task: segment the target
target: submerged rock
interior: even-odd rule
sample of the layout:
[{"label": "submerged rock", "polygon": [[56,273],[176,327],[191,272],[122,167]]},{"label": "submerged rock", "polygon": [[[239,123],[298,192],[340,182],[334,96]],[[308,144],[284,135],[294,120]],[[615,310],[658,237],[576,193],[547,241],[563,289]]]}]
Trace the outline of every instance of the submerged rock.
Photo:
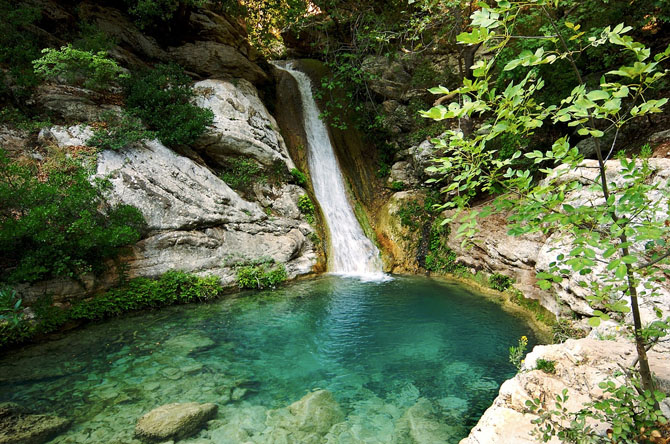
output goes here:
[{"label": "submerged rock", "polygon": [[193,403],[174,403],[161,406],[149,412],[140,418],[137,423],[135,429],[135,435],[143,440],[152,441],[163,441],[169,439],[181,439],[192,435],[202,428],[207,421],[211,419],[216,415],[218,408],[216,404],[209,403],[204,404]]},{"label": "submerged rock", "polygon": [[52,439],[70,426],[71,420],[54,415],[32,414],[26,413],[25,410],[18,405],[13,403],[4,403],[0,405],[0,444],[42,444]]},{"label": "submerged rock", "polygon": [[435,407],[427,398],[421,398],[414,406],[410,407],[400,419],[396,425],[396,431],[393,438],[393,444],[411,443],[422,444],[447,443],[454,435],[453,428],[446,424],[442,423]]}]

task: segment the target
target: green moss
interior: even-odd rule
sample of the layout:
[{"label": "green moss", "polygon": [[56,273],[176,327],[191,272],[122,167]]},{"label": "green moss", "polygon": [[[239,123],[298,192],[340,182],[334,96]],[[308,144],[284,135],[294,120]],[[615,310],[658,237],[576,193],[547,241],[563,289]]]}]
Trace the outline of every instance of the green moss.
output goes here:
[{"label": "green moss", "polygon": [[537,321],[548,326],[552,326],[556,323],[556,319],[555,315],[542,306],[538,300],[527,298],[519,291],[515,289],[510,289],[512,296],[510,300],[517,305],[532,313]]}]

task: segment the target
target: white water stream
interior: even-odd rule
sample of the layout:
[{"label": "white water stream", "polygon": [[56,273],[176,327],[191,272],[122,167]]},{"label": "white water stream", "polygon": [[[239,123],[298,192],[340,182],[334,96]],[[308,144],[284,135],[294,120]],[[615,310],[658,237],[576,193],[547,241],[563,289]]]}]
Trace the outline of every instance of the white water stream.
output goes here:
[{"label": "white water stream", "polygon": [[330,272],[347,275],[382,275],[382,265],[378,249],[365,235],[353,211],[347,196],[344,179],[337,161],[325,124],[319,117],[320,113],[312,94],[311,81],[305,73],[296,70],[289,64],[276,64],[279,68],[289,73],[298,83],[302,103],[305,133],[307,137],[308,161],[314,192],[323,212],[329,233],[330,243],[328,266]]}]

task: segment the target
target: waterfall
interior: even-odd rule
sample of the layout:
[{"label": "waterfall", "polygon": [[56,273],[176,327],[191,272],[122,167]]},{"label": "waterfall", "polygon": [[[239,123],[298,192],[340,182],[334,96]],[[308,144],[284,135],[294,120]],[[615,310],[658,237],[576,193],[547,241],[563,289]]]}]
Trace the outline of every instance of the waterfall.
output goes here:
[{"label": "waterfall", "polygon": [[319,117],[319,109],[312,95],[311,82],[306,74],[296,70],[289,64],[275,65],[288,73],[297,81],[301,97],[304,120],[304,127],[307,139],[308,162],[315,195],[321,207],[329,233],[330,243],[328,266],[330,272],[338,274],[361,275],[382,274],[382,266],[379,251],[365,235],[354,213],[347,196],[344,179],[333,150],[325,123]]}]

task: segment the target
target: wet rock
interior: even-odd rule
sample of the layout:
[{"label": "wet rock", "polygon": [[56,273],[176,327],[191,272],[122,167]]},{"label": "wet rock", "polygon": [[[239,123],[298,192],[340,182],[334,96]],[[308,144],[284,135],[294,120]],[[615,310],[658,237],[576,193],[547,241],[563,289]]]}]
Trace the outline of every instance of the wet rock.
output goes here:
[{"label": "wet rock", "polygon": [[260,99],[254,86],[246,80],[236,79],[235,81],[217,80],[207,80],[196,83],[195,87],[199,94],[195,101],[198,106],[212,110],[214,114],[214,123],[211,129],[195,144],[194,148],[205,152],[209,158],[225,166],[228,156],[248,156],[269,167],[276,162],[284,163],[288,170],[294,168],[283,139],[279,133],[276,121],[269,113]]},{"label": "wet rock", "polygon": [[196,333],[189,333],[182,335],[176,336],[163,343],[163,349],[170,349],[169,353],[179,355],[185,355],[192,352],[198,352],[212,347],[215,343],[212,339],[204,335]]},{"label": "wet rock", "polygon": [[339,405],[335,400],[331,392],[324,390],[319,390],[308,394],[298,401],[290,405],[288,409],[294,418],[293,425],[300,430],[306,432],[312,432],[320,434],[325,434],[335,424],[344,420],[344,416]]},{"label": "wet rock", "polygon": [[194,403],[180,403],[166,404],[151,411],[141,417],[138,421],[135,428],[135,435],[141,439],[148,441],[163,441],[169,439],[180,439],[193,435],[203,427],[207,421],[216,415],[218,409],[217,405],[211,403],[205,404]]},{"label": "wet rock", "polygon": [[425,398],[421,398],[414,406],[410,407],[400,419],[396,425],[396,432],[393,439],[393,443],[399,444],[404,443],[429,444],[444,442],[448,442],[453,435],[453,428],[441,422],[441,419],[432,403]]},{"label": "wet rock", "polygon": [[52,415],[34,414],[30,414],[18,405],[13,403],[4,403],[0,405],[0,444],[41,444],[50,440],[67,429],[71,424],[71,420]]}]

